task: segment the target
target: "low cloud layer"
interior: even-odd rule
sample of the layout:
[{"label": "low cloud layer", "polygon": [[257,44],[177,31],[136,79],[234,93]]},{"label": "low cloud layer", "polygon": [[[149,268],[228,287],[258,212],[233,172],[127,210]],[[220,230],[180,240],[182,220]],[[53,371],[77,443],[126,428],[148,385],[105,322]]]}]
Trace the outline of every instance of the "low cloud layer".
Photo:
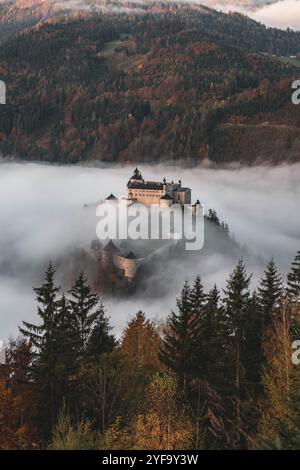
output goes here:
[{"label": "low cloud layer", "polygon": [[300,0],[284,0],[271,5],[267,5],[251,14],[250,15],[252,18],[265,24],[270,27],[287,28],[291,28],[296,30],[300,30]]},{"label": "low cloud layer", "polygon": [[[84,209],[84,204],[99,201],[112,192],[118,196],[124,194],[127,181],[133,170],[132,166],[111,168],[71,167],[62,167],[29,163],[25,164],[1,162],[0,170],[0,337],[6,337],[10,334],[15,334],[22,319],[33,320],[36,309],[31,285],[39,285],[43,270],[49,259],[65,254],[72,246],[87,246],[95,236],[96,222],[95,207]],[[300,199],[300,165],[271,168],[229,169],[215,169],[200,168],[191,170],[162,166],[145,166],[140,167],[146,179],[182,179],[183,184],[192,188],[193,199],[199,198],[207,208],[213,207],[228,224],[236,239],[247,246],[251,255],[247,258],[248,269],[254,273],[253,286],[262,274],[265,263],[270,257],[274,256],[284,276],[296,252],[300,247],[300,221],[298,216]],[[149,316],[160,318],[166,317],[185,278],[191,279],[200,271],[207,289],[217,282],[221,287],[238,259],[216,251],[216,254],[191,266],[183,260],[179,265],[167,260],[157,279],[149,279],[149,291],[122,302],[112,299],[106,299],[105,303],[117,331],[121,329],[129,318],[141,307]],[[166,283],[168,295],[156,300],[151,298],[151,286],[156,283]]]},{"label": "low cloud layer", "polygon": [[277,1],[267,4],[270,2],[246,2],[219,0],[207,0],[202,3],[225,12],[234,11],[238,11],[245,14],[253,19],[262,23],[270,27],[275,27],[283,29],[290,28],[297,30],[300,30],[300,0],[287,0]]},{"label": "low cloud layer", "polygon": [[[238,11],[245,14],[258,21],[270,27],[276,27],[284,29],[289,27],[300,31],[300,0],[284,0],[280,1],[274,0],[199,0],[192,1],[188,0],[183,0],[183,2],[200,4],[204,4],[213,8],[219,9],[225,12],[232,11]],[[113,9],[111,5],[107,5],[105,1],[99,0],[94,1],[90,0],[63,0],[59,2],[55,1],[55,5],[64,9],[97,11],[97,9]],[[125,0],[126,6],[130,5],[130,3],[134,3],[135,7],[139,4],[144,4],[155,3],[155,0],[132,0],[132,2]],[[115,11],[125,10],[120,0],[118,6],[114,7]],[[172,2],[177,0],[168,0]]]}]

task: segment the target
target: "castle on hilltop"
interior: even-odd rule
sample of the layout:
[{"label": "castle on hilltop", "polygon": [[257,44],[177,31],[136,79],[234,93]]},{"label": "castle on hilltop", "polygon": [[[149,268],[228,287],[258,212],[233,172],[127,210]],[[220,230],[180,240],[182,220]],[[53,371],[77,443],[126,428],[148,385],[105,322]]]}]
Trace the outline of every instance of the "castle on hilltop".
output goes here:
[{"label": "castle on hilltop", "polygon": [[[161,181],[149,181],[144,179],[140,171],[136,168],[133,174],[127,183],[126,190],[126,195],[119,200],[113,193],[106,198],[106,202],[113,204],[121,202],[128,204],[141,203],[147,205],[155,204],[161,206],[171,206],[174,204],[178,204],[182,206],[187,205],[192,205],[192,214],[196,214],[197,206],[201,205],[198,199],[195,204],[191,204],[191,189],[187,187],[183,187],[180,179],[177,183],[172,182],[167,182],[165,178]],[[103,266],[107,268],[114,266],[126,279],[131,281],[135,278],[138,264],[142,259],[138,260],[135,255],[131,252],[127,254],[122,254],[119,248],[110,239],[105,247],[101,250],[100,257]]]}]

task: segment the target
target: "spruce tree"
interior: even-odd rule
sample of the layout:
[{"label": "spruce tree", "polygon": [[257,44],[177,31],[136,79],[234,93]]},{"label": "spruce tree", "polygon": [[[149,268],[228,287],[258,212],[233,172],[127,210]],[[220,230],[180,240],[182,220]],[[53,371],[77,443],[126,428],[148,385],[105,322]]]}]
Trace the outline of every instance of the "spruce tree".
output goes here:
[{"label": "spruce tree", "polygon": [[195,280],[194,284],[190,291],[191,312],[195,315],[200,319],[203,314],[205,304],[206,300],[206,295],[201,281],[201,277],[198,275]]},{"label": "spruce tree", "polygon": [[68,379],[73,375],[77,373],[79,365],[79,360],[77,346],[78,346],[77,335],[74,325],[70,304],[64,293],[57,303],[57,323],[58,335],[57,333],[58,341],[58,352],[60,364]]},{"label": "spruce tree", "polygon": [[275,308],[278,307],[283,291],[282,280],[279,274],[273,258],[269,262],[266,269],[264,278],[262,279],[258,288],[258,298],[260,306],[262,311],[264,328],[270,325],[272,321],[274,313]]},{"label": "spruce tree", "polygon": [[298,251],[298,252],[293,262],[292,261],[291,271],[288,275],[288,294],[291,300],[295,301],[299,301],[300,299],[300,251]]},{"label": "spruce tree", "polygon": [[114,336],[110,333],[112,329],[109,322],[109,318],[106,316],[103,304],[100,301],[100,305],[97,309],[97,316],[91,331],[87,346],[87,353],[90,360],[99,358],[102,354],[107,353],[112,351],[116,345],[116,341]]},{"label": "spruce tree", "polygon": [[194,377],[190,385],[187,396],[196,424],[196,441],[198,444],[200,438],[199,431],[204,425],[205,428],[205,444],[208,448],[222,441],[224,428],[223,423],[223,396],[228,387],[224,385],[227,369],[228,371],[228,358],[226,348],[228,340],[224,310],[220,303],[220,293],[215,285],[206,297],[205,305],[201,304],[201,313],[198,319],[198,328],[197,339],[194,346],[195,364],[195,368]]},{"label": "spruce tree", "polygon": [[33,347],[31,367],[31,374],[35,384],[37,385],[39,393],[39,412],[41,431],[44,437],[48,436],[55,421],[56,415],[61,405],[61,379],[57,360],[58,356],[59,345],[58,338],[57,297],[59,291],[59,287],[55,286],[54,278],[55,272],[51,263],[50,263],[46,272],[44,282],[40,288],[34,288],[38,304],[38,315],[41,321],[39,325],[34,324],[23,321],[23,327],[19,328],[21,333],[29,340]]},{"label": "spruce tree", "polygon": [[180,382],[185,390],[189,380],[193,375],[195,371],[197,358],[196,355],[196,347],[199,331],[199,325],[198,320],[192,311],[191,302],[191,290],[187,281],[184,286],[179,299],[177,299],[177,312],[172,311],[169,317],[167,326],[160,353],[161,360],[165,364],[178,375]]},{"label": "spruce tree", "polygon": [[[228,364],[227,358],[228,328],[223,307],[220,303],[220,292],[215,284],[208,294],[203,316],[200,333],[203,353],[203,357],[202,361],[205,365],[205,376],[212,386],[216,385],[220,386],[224,380],[223,376]],[[201,358],[199,358],[200,363]]]},{"label": "spruce tree", "polygon": [[22,322],[25,328],[19,328],[21,333],[26,337],[28,337],[33,345],[39,350],[48,342],[52,341],[55,337],[54,331],[55,333],[57,330],[57,295],[60,289],[54,285],[54,278],[55,272],[52,263],[50,262],[45,274],[44,282],[42,286],[38,288],[34,288],[36,295],[36,299],[38,303],[38,314],[42,321],[41,325],[32,324],[24,321]]},{"label": "spruce tree", "polygon": [[225,311],[228,323],[229,339],[231,346],[233,377],[232,377],[234,385],[233,391],[234,395],[234,415],[235,429],[237,440],[236,444],[239,448],[244,446],[243,435],[241,432],[242,422],[241,410],[242,390],[241,386],[244,378],[244,368],[242,362],[242,355],[245,342],[245,328],[248,312],[247,308],[250,295],[249,287],[250,287],[251,276],[247,275],[245,266],[243,260],[240,260],[230,276],[224,291],[225,296],[224,299]]},{"label": "spruce tree", "polygon": [[252,398],[258,398],[257,395],[261,390],[260,381],[260,377],[262,372],[262,368],[264,364],[264,357],[262,349],[263,335],[266,330],[265,327],[265,316],[263,312],[257,292],[255,290],[249,298],[246,308],[246,313],[244,321],[244,339],[242,347],[241,360],[244,368],[245,374],[244,382],[246,386],[248,395],[250,394]]},{"label": "spruce tree", "polygon": [[220,226],[220,220],[218,216],[216,211],[213,209],[209,209],[206,218],[207,216],[208,220],[214,223],[219,226]]},{"label": "spruce tree", "polygon": [[195,328],[196,334],[195,347],[195,351],[197,355],[197,369],[198,373],[203,374],[206,369],[207,363],[207,355],[206,346],[207,334],[209,335],[210,324],[210,320],[206,314],[205,308],[207,296],[204,291],[200,276],[198,275],[195,280],[193,287],[191,288],[190,295],[191,312],[194,317]]},{"label": "spruce tree", "polygon": [[83,271],[80,272],[73,286],[69,292],[70,296],[69,302],[70,302],[73,325],[74,330],[77,335],[77,344],[80,363],[86,358],[86,350],[91,333],[96,321],[100,315],[99,306],[99,299],[97,295],[91,291],[91,289],[87,282],[87,280],[84,276]]}]

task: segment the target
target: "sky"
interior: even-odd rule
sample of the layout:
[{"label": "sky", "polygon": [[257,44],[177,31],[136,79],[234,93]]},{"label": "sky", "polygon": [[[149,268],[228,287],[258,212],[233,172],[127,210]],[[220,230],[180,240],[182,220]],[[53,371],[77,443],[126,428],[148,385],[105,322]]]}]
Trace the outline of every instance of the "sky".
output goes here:
[{"label": "sky", "polygon": [[[93,204],[103,199],[112,192],[117,196],[124,194],[126,184],[133,170],[133,166],[108,168],[71,166],[63,167],[32,163],[1,162],[0,170],[0,338],[16,334],[18,325],[23,320],[31,321],[36,319],[36,307],[32,287],[40,284],[43,272],[49,260],[66,253],[73,247],[87,247],[95,235],[97,220]],[[300,199],[300,165],[269,168],[265,167],[214,169],[205,168],[188,169],[162,166],[141,166],[145,179],[181,179],[183,185],[191,187],[193,200],[199,198],[206,208],[215,208],[221,219],[227,222],[236,240],[247,246],[250,254],[247,264],[249,272],[253,272],[253,288],[261,275],[268,260],[273,255],[283,275],[288,272],[290,264],[300,245],[300,221],[298,216]],[[207,259],[197,261],[192,266],[184,260],[180,266],[167,259],[162,272],[151,278],[145,290],[125,301],[107,298],[105,303],[113,324],[118,332],[141,307],[149,317],[162,319],[166,317],[175,304],[175,300],[185,279],[193,280],[199,271],[207,290],[216,282],[221,288],[237,262],[237,258],[228,256],[220,250]],[[154,298],[153,292],[162,282],[167,283],[166,296]],[[86,210],[83,204],[92,204]]]}]

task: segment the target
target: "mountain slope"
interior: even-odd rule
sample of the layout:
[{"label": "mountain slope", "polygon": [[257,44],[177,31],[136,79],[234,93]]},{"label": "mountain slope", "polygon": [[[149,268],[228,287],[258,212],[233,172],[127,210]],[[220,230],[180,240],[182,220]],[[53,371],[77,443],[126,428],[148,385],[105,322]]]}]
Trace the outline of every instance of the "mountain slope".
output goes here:
[{"label": "mountain slope", "polygon": [[[247,46],[240,40],[242,48],[232,43],[238,42],[239,16],[221,15],[201,7],[159,5],[158,10],[127,14],[104,13],[97,15],[78,13],[61,18],[53,18],[38,24],[2,45],[0,49],[0,73],[7,84],[8,104],[0,110],[0,148],[3,153],[16,155],[22,158],[71,163],[91,159],[108,161],[169,160],[185,159],[194,163],[206,159],[218,162],[238,161],[249,163],[257,161],[293,161],[299,159],[299,107],[290,105],[291,83],[297,77],[295,68],[276,58],[255,52],[267,31],[260,35],[252,27],[253,21],[245,19],[250,31]],[[280,47],[300,49],[300,34],[287,32]],[[278,48],[283,33],[270,30],[269,47]],[[270,113],[277,116],[271,128]],[[294,121],[293,126],[286,124],[292,114]],[[277,140],[270,138],[276,130]]]},{"label": "mountain slope", "polygon": [[46,0],[4,0],[0,5],[0,43],[6,40],[21,31],[35,24],[44,19],[51,17],[61,9],[55,7],[52,1]]}]

